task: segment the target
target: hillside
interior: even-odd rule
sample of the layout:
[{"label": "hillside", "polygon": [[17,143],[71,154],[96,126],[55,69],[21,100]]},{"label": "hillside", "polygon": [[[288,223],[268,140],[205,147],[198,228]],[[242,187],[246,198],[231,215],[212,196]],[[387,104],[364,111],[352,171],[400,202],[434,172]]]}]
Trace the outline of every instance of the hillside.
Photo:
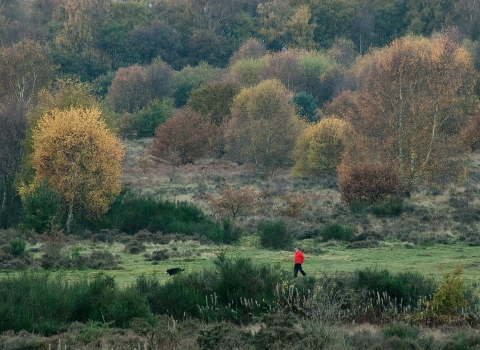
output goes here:
[{"label": "hillside", "polygon": [[[145,154],[145,147],[152,142],[148,139],[135,141],[125,141],[127,152],[123,168],[123,182],[126,186],[137,189],[143,193],[175,201],[188,201],[200,207],[208,213],[212,214],[211,208],[205,198],[205,194],[215,195],[223,183],[229,183],[238,188],[251,185],[264,194],[265,202],[265,209],[255,217],[243,217],[236,222],[249,233],[254,233],[256,225],[262,220],[286,219],[298,238],[304,237],[330,223],[334,223],[354,227],[357,235],[368,235],[418,244],[464,242],[470,245],[479,245],[480,206],[478,197],[480,178],[480,155],[475,153],[470,156],[467,181],[459,185],[452,185],[442,189],[431,189],[419,188],[412,192],[411,196],[405,199],[403,211],[399,216],[375,216],[368,208],[361,208],[354,214],[341,200],[335,177],[329,176],[306,179],[292,177],[290,169],[283,170],[268,180],[261,180],[253,173],[251,168],[222,160],[205,160],[173,169],[168,166],[150,162]],[[300,197],[305,200],[306,206],[296,219],[281,214],[281,209],[286,206],[285,195]]]}]

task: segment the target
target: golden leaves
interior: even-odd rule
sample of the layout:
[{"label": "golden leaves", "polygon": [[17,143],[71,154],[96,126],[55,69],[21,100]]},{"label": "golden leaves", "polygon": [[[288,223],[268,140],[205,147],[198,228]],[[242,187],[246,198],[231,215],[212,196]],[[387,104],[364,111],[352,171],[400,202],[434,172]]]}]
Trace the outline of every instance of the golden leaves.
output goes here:
[{"label": "golden leaves", "polygon": [[396,161],[404,179],[411,185],[418,180],[432,179],[431,173],[446,165],[450,157],[458,152],[458,134],[466,125],[470,117],[466,111],[471,103],[470,95],[473,91],[475,74],[470,58],[465,51],[444,37],[427,39],[408,36],[394,41],[390,46],[373,52],[360,61],[357,67],[357,77],[359,84],[355,98],[355,104],[361,116],[355,120],[355,129],[370,138],[371,145],[382,145],[375,150],[381,153],[380,157],[385,157]]},{"label": "golden leaves", "polygon": [[228,156],[232,159],[253,164],[262,176],[270,176],[276,168],[290,161],[289,157],[294,145],[297,136],[302,128],[302,124],[295,115],[293,106],[289,103],[290,95],[283,85],[277,80],[266,80],[253,87],[243,89],[234,100],[231,111],[232,117],[226,129],[226,149]]},{"label": "golden leaves", "polygon": [[295,149],[294,154],[296,161],[293,171],[295,175],[304,174],[314,174],[333,173],[342,159],[342,155],[345,150],[347,138],[346,137],[350,129],[350,125],[344,121],[334,117],[322,119],[319,123],[307,127],[298,139]]},{"label": "golden leaves", "polygon": [[62,110],[54,109],[42,117],[33,133],[34,150],[32,157],[33,167],[36,171],[36,180],[37,184],[42,178],[47,178],[51,187],[60,193],[66,202],[82,208],[88,213],[97,216],[106,212],[111,201],[121,190],[120,178],[121,172],[121,161],[123,157],[123,146],[107,128],[101,117],[100,111],[95,109],[87,110],[72,108],[68,110]]}]

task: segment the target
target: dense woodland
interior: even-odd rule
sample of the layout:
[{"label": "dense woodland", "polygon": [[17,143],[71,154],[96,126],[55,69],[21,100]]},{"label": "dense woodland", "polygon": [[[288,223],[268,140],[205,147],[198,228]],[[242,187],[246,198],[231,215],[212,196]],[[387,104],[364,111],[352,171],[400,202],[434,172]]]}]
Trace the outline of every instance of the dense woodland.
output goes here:
[{"label": "dense woodland", "polygon": [[[472,160],[480,147],[480,3],[475,0],[231,0],[122,0],[0,0],[0,230],[2,267],[87,269],[117,268],[114,257],[104,253],[81,258],[80,254],[63,257],[58,242],[74,237],[126,243],[126,250],[137,251],[146,238],[158,245],[187,236],[204,243],[232,244],[245,234],[257,233],[262,248],[290,250],[294,240],[319,237],[351,243],[359,248],[377,244],[378,232],[370,232],[365,212],[384,218],[409,210],[414,213],[400,221],[381,219],[386,232],[398,226],[405,241],[421,243],[419,221],[433,233],[440,225],[457,240],[480,246],[477,223],[480,211],[470,196],[476,189]],[[418,274],[392,275],[385,271],[361,271],[349,276],[326,276],[321,285],[313,276],[291,286],[285,273],[269,266],[255,266],[248,258],[231,259],[220,253],[215,260],[216,272],[181,276],[166,284],[142,276],[126,290],[118,288],[113,279],[104,276],[70,285],[34,274],[0,283],[0,331],[24,329],[52,336],[74,322],[87,323],[70,344],[97,342],[110,326],[132,328],[136,335],[131,344],[154,348],[191,341],[187,348],[280,348],[284,340],[303,348],[341,348],[339,336],[325,325],[339,322],[406,323],[390,330],[397,341],[370,339],[359,330],[356,340],[386,348],[452,348],[466,339],[476,346],[478,334],[452,340],[418,339],[419,329],[410,325],[467,324],[478,326],[478,301],[472,289],[464,289],[459,269],[444,274],[440,285]],[[175,183],[177,173],[200,164],[208,173],[217,166],[249,172],[235,185],[218,174],[212,191],[205,183],[216,174],[202,175],[204,184],[197,184],[198,197],[209,210],[208,215],[194,203],[168,201],[158,196],[146,196],[124,184],[126,144],[144,141],[147,145],[128,170],[134,174],[168,173],[169,182]],[[455,224],[450,224],[450,213],[402,205],[416,192],[436,194],[464,185],[464,199],[455,201]],[[10,295],[22,295],[22,287],[46,294],[45,319],[36,322],[36,311],[25,308],[35,302],[10,299]],[[311,196],[325,207],[297,221],[313,186],[336,190],[339,200],[311,192]],[[274,179],[278,173],[288,174],[288,188],[306,187],[302,195],[281,192],[282,206],[273,206],[273,187],[287,183],[286,177]],[[25,239],[34,241],[42,236],[46,247],[40,260],[25,253]],[[366,229],[361,233],[326,219],[327,215]],[[247,332],[232,325],[257,324],[263,316],[260,332]],[[215,324],[207,330],[196,324],[176,324],[182,318]],[[343,328],[342,335],[354,349],[356,338]],[[354,236],[375,235],[373,240],[354,242]],[[383,293],[387,287],[399,299],[391,302]],[[164,250],[155,252],[157,262],[169,257]],[[219,297],[216,310],[206,295]],[[430,295],[430,300],[417,304],[422,295]],[[416,333],[410,342],[403,333]],[[193,340],[181,332],[197,334]],[[248,219],[257,214],[255,225]],[[371,303],[376,292],[378,304]]]},{"label": "dense woodland", "polygon": [[[24,221],[26,197],[46,178],[53,189],[61,194],[65,221],[72,222],[74,211],[104,213],[118,191],[103,194],[105,203],[101,210],[88,208],[96,201],[81,201],[80,208],[72,208],[75,195],[62,193],[68,185],[52,177],[57,170],[39,171],[41,156],[35,157],[34,131],[41,116],[55,108],[64,110],[74,108],[100,110],[102,121],[113,134],[125,138],[155,137],[150,154],[155,161],[176,166],[193,162],[206,157],[221,157],[240,163],[252,164],[260,177],[269,177],[279,168],[291,167],[297,176],[314,176],[339,172],[343,198],[348,202],[358,199],[371,202],[383,197],[407,194],[419,183],[440,186],[463,179],[465,172],[464,156],[477,148],[479,120],[477,109],[479,53],[479,5],[474,1],[270,1],[86,1],[1,1],[0,64],[1,87],[0,182],[2,193],[0,222],[2,227],[14,226]],[[355,176],[370,177],[381,173],[391,180],[384,193],[361,194],[349,184]],[[401,178],[401,185],[394,186],[391,179]]]}]

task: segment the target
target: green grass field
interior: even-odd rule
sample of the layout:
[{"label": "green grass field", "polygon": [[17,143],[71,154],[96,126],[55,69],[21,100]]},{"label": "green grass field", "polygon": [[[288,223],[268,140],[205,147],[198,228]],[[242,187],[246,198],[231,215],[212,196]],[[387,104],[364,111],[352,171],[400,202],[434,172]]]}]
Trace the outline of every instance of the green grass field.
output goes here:
[{"label": "green grass field", "polygon": [[[420,246],[407,244],[399,242],[384,242],[377,248],[347,249],[345,244],[333,242],[316,242],[312,240],[304,240],[296,243],[305,251],[306,259],[303,267],[307,274],[321,278],[323,273],[341,273],[370,268],[375,269],[386,269],[392,272],[418,272],[425,276],[431,276],[440,281],[442,274],[442,269],[449,272],[459,265],[462,269],[464,278],[468,285],[476,283],[480,280],[480,248],[460,244]],[[128,254],[124,252],[124,245],[119,243],[109,244],[89,244],[79,243],[73,246],[64,248],[66,252],[76,250],[85,255],[93,250],[106,250],[115,255],[120,256],[122,269],[101,271],[95,270],[78,271],[66,270],[58,271],[53,273],[62,273],[66,279],[90,278],[99,273],[104,273],[114,277],[120,286],[126,286],[135,282],[139,275],[157,275],[160,280],[164,282],[169,278],[165,273],[166,268],[177,267],[185,268],[187,273],[214,268],[213,260],[218,253],[224,251],[228,257],[248,257],[261,264],[279,264],[280,268],[288,271],[293,269],[293,251],[273,251],[264,249],[259,246],[254,236],[246,236],[239,243],[230,246],[204,245],[194,241],[180,242],[172,242],[166,245],[146,244],[146,251],[139,254]],[[153,264],[144,257],[156,250],[165,249],[176,252],[179,256]]]}]

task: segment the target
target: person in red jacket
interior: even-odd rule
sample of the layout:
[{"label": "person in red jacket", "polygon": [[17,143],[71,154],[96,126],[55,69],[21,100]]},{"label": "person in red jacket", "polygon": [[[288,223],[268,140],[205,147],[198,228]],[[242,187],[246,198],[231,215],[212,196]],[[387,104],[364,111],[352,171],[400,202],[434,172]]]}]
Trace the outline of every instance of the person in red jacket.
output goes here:
[{"label": "person in red jacket", "polygon": [[297,247],[295,248],[294,249],[294,278],[297,278],[298,272],[299,271],[304,276],[306,275],[305,271],[302,268],[302,264],[304,261],[304,255]]}]

